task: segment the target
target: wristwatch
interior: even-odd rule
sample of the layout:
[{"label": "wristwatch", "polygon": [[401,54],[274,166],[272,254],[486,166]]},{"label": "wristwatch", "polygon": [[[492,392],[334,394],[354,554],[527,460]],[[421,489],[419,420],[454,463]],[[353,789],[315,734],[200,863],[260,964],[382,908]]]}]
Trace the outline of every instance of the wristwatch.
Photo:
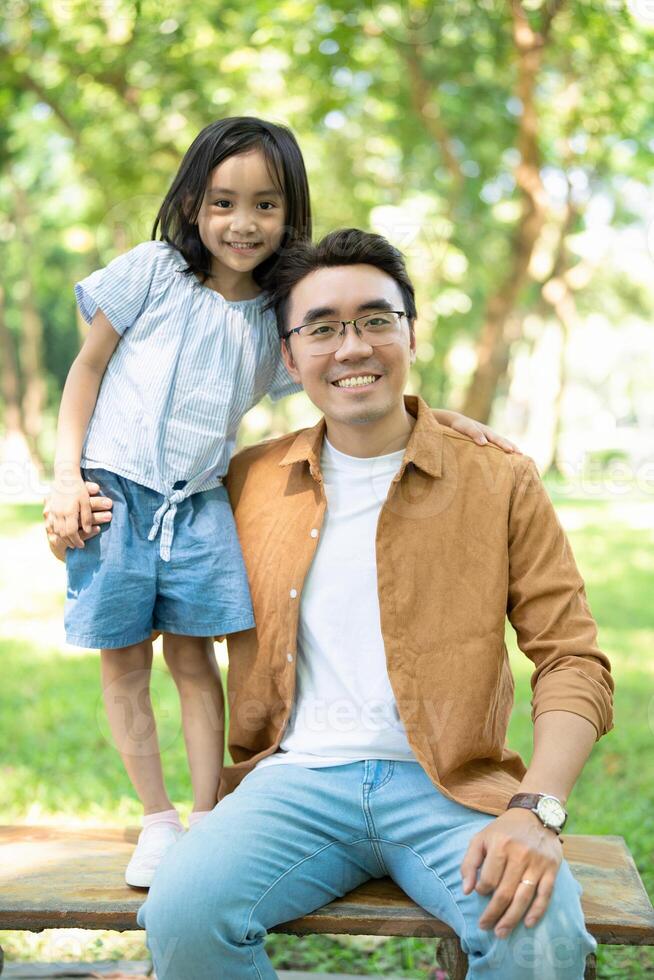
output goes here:
[{"label": "wristwatch", "polygon": [[507,808],[521,807],[531,810],[541,821],[545,827],[559,834],[566,823],[568,815],[560,801],[555,796],[544,794],[520,793],[513,796],[509,802]]}]

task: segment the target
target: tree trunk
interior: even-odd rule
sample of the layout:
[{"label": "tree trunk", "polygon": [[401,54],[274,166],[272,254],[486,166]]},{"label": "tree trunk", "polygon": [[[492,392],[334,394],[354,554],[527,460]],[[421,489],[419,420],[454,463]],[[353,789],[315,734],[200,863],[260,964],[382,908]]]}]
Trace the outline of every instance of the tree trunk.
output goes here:
[{"label": "tree trunk", "polygon": [[567,353],[571,334],[578,321],[578,316],[575,292],[587,285],[594,271],[592,264],[587,261],[578,262],[572,267],[567,246],[567,238],[581,215],[581,210],[571,202],[571,188],[569,187],[565,216],[561,227],[558,245],[551,273],[541,290],[542,299],[554,312],[558,320],[562,334],[559,367],[559,387],[554,405],[554,422],[550,463],[545,469],[550,475],[563,475],[559,459],[559,447],[562,430],[563,416],[562,410],[567,382]]},{"label": "tree trunk", "polygon": [[518,143],[520,159],[515,172],[516,183],[521,192],[522,210],[513,238],[509,270],[494,294],[489,297],[477,348],[477,365],[466,394],[462,408],[463,413],[484,422],[488,422],[494,396],[499,382],[506,372],[509,360],[508,344],[505,338],[505,325],[527,280],[530,261],[547,214],[547,200],[540,173],[540,153],[538,143],[538,121],[535,93],[544,52],[552,21],[560,5],[554,0],[548,7],[544,23],[540,32],[533,31],[520,0],[512,0],[513,36],[518,58],[518,66],[516,94],[522,106],[519,124]]},{"label": "tree trunk", "polygon": [[561,347],[559,359],[559,385],[553,408],[554,418],[551,454],[549,465],[545,467],[545,472],[552,476],[563,476],[559,463],[559,449],[562,430],[563,414],[563,403],[567,382],[567,354],[571,332],[577,318],[574,299],[562,275],[549,279],[543,288],[543,297],[553,308],[559,322],[561,333]]}]

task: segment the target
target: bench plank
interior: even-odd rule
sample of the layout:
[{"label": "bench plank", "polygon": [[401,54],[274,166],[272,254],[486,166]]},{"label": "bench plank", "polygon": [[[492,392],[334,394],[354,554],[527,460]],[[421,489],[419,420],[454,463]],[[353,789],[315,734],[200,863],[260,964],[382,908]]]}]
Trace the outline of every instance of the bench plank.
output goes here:
[{"label": "bench plank", "polygon": [[[46,928],[71,927],[124,931],[137,929],[136,914],[147,892],[128,888],[123,881],[124,870],[139,832],[135,829],[33,826],[0,826],[0,928],[39,931]],[[588,929],[601,944],[654,945],[654,911],[627,846],[622,837],[565,836],[564,853],[584,891],[582,903]],[[451,928],[410,900],[390,878],[370,880],[350,893],[309,914],[273,928],[271,932],[299,934],[320,933],[391,936],[453,937]]]}]

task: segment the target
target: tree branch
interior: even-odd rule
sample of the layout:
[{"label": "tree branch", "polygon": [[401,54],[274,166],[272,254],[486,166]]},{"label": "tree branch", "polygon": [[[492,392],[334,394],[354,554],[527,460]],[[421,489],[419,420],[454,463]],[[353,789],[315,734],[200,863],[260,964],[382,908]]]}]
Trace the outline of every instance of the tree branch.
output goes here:
[{"label": "tree branch", "polygon": [[453,150],[450,136],[442,121],[437,103],[432,96],[431,84],[425,74],[424,67],[415,45],[403,45],[399,47],[407,67],[411,100],[414,110],[421,119],[426,130],[438,146],[445,166],[453,180],[457,194],[465,180]]}]

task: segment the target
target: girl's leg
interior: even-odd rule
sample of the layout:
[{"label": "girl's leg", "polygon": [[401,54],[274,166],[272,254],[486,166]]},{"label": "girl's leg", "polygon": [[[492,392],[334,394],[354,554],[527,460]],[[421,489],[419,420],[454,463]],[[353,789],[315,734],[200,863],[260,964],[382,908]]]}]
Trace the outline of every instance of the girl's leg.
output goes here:
[{"label": "girl's leg", "polygon": [[210,811],[216,804],[224,751],[224,699],[220,673],[215,657],[212,639],[207,637],[193,637],[170,633],[164,633],[163,643],[164,657],[179,692],[180,697],[183,729],[194,795],[194,811]]},{"label": "girl's leg", "polygon": [[127,773],[147,815],[172,810],[173,806],[164,785],[155,720],[150,697],[150,682],[152,659],[152,643],[150,639],[140,643],[117,649],[102,649],[101,654],[102,687],[110,728]]}]

